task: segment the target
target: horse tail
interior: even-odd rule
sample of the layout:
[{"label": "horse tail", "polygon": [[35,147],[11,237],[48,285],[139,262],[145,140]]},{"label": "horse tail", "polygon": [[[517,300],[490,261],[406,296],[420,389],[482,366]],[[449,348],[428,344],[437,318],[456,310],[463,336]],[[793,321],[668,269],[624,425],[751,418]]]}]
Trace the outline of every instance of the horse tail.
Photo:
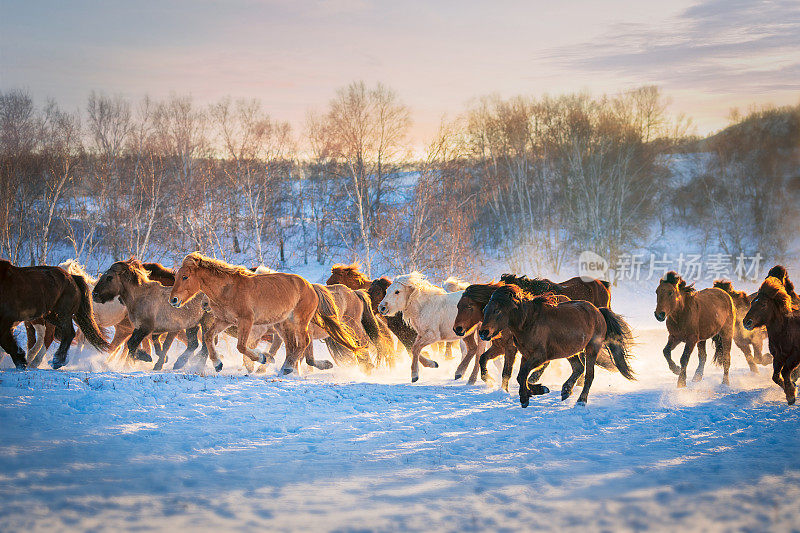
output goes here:
[{"label": "horse tail", "polygon": [[721,335],[719,333],[715,335],[711,339],[714,344],[715,348],[713,359],[713,363],[718,366],[722,366],[723,364],[724,354]]},{"label": "horse tail", "polygon": [[363,292],[359,290],[353,292],[362,303],[364,307],[361,319],[361,323],[370,340],[376,344],[379,342],[380,334],[380,329],[373,311],[372,312],[371,299]]},{"label": "horse tail", "polygon": [[339,318],[339,310],[331,293],[326,287],[316,284],[312,284],[313,289],[317,294],[319,301],[317,308],[312,320],[315,324],[321,328],[336,342],[354,352],[359,352],[364,350],[352,329],[342,322]]},{"label": "horse tail", "polygon": [[97,349],[102,351],[106,351],[111,347],[105,339],[94,317],[91,292],[84,278],[80,275],[71,275],[79,290],[80,296],[79,305],[74,317],[86,340]]},{"label": "horse tail", "polygon": [[630,349],[633,343],[633,338],[630,327],[621,317],[606,307],[601,307],[599,310],[605,320],[607,328],[606,338],[604,343],[611,355],[615,365],[622,376],[629,380],[635,380],[634,374],[629,365]]}]

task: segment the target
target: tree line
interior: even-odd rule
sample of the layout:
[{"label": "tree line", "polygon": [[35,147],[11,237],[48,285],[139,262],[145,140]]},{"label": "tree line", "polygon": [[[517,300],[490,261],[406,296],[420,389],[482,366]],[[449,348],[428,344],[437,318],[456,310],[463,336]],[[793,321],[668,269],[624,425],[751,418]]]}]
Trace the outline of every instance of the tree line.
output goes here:
[{"label": "tree line", "polygon": [[[702,233],[705,243],[732,253],[760,251],[778,257],[785,251],[797,220],[796,199],[790,188],[799,171],[800,107],[759,109],[745,116],[734,115],[730,127],[704,140],[687,135],[689,121],[671,118],[659,88],[649,86],[607,97],[573,94],[551,97],[484,97],[442,125],[421,154],[415,154],[409,139],[411,111],[391,88],[357,82],[339,89],[322,112],[310,113],[300,129],[271,118],[259,101],[225,98],[207,107],[180,94],[158,101],[92,93],[81,112],[68,112],[52,100],[38,106],[25,91],[0,92],[0,254],[19,264],[53,263],[71,255],[92,266],[131,255],[174,261],[186,250],[198,250],[230,261],[292,267],[302,264],[359,259],[370,275],[417,269],[443,275],[468,273],[484,260],[500,259],[519,272],[560,271],[583,250],[592,250],[610,259],[647,244],[654,229],[683,224]],[[676,179],[676,168],[687,169],[690,180]]]}]

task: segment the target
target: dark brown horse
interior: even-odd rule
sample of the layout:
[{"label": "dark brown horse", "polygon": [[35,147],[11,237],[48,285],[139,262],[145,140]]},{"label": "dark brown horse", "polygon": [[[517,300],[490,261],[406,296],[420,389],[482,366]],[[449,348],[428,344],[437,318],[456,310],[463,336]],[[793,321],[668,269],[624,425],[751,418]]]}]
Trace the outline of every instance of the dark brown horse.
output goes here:
[{"label": "dark brown horse", "polygon": [[525,275],[519,276],[507,273],[501,276],[501,282],[508,284],[512,284],[520,287],[526,292],[532,295],[539,295],[547,293],[560,294],[566,296],[571,300],[585,300],[599,308],[610,306],[610,282],[594,279],[586,282],[580,277],[574,277],[560,283],[556,283],[544,278],[529,278]]},{"label": "dark brown horse", "polygon": [[796,400],[796,387],[792,380],[797,378],[792,374],[800,365],[800,311],[793,309],[791,296],[779,278],[768,277],[762,284],[743,321],[744,326],[751,330],[765,325],[768,331],[770,352],[773,356],[773,381],[784,390],[788,404],[793,405]]},{"label": "dark brown horse", "polygon": [[[598,308],[586,301],[569,301],[558,304],[557,296],[550,293],[533,297],[515,285],[505,285],[495,290],[485,308],[479,335],[484,340],[490,340],[504,330],[511,331],[517,348],[523,356],[518,377],[521,407],[527,407],[531,394],[528,385],[528,377],[531,372],[549,361],[560,358],[567,358],[573,371],[562,387],[562,400],[567,400],[577,380],[585,371],[584,386],[578,400],[578,404],[585,404],[593,381],[595,363],[600,352],[604,347],[608,349],[617,368],[625,378],[634,379],[628,360],[632,337],[628,325],[617,315],[607,308]],[[582,353],[585,358],[584,366],[584,358],[573,356]]]},{"label": "dark brown horse", "polygon": [[61,268],[48,266],[18,267],[5,260],[0,260],[0,339],[0,345],[10,355],[17,369],[26,369],[25,353],[17,343],[12,331],[15,323],[40,319],[55,326],[60,339],[60,344],[53,358],[52,365],[55,370],[67,364],[67,354],[75,333],[73,318],[83,332],[86,339],[96,348],[104,351],[108,349],[108,345],[95,321],[89,288],[82,276],[69,274]]},{"label": "dark brown horse", "polygon": [[758,370],[756,363],[764,365],[771,363],[769,355],[763,358],[762,353],[763,342],[767,336],[766,328],[762,327],[751,330],[744,328],[742,321],[750,306],[751,299],[746,292],[734,290],[730,280],[715,280],[713,286],[723,290],[730,296],[733,301],[736,312],[736,320],[733,341],[743,352],[751,371],[757,374]]},{"label": "dark brown horse", "polygon": [[[686,283],[676,272],[670,271],[661,279],[656,291],[657,303],[654,315],[658,321],[666,321],[669,337],[663,352],[671,371],[678,375],[677,387],[685,387],[688,362],[694,347],[698,347],[699,364],[693,378],[695,382],[702,380],[707,355],[705,341],[711,337],[715,345],[714,363],[723,365],[723,384],[729,384],[730,353],[735,324],[735,311],[732,299],[726,292],[718,288],[711,288],[697,291]],[[681,342],[686,343],[678,367],[672,360],[671,353],[675,346]]]},{"label": "dark brown horse", "polygon": [[335,284],[342,284],[354,290],[366,289],[370,297],[373,311],[386,324],[388,328],[398,339],[410,354],[417,334],[403,319],[402,313],[388,317],[379,314],[377,308],[378,303],[382,301],[391,282],[388,278],[383,277],[370,281],[364,274],[359,271],[360,265],[356,263],[348,264],[337,264],[332,267],[332,273],[326,283],[330,285]]}]

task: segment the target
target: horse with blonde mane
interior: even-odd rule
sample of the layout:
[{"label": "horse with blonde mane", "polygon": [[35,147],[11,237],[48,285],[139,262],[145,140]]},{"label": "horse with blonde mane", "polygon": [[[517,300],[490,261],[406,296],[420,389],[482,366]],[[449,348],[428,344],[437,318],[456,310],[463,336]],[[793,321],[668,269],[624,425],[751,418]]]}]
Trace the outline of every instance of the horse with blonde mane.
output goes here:
[{"label": "horse with blonde mane", "polygon": [[[437,363],[421,355],[422,349],[435,342],[444,341],[456,341],[461,338],[452,329],[458,311],[457,305],[464,291],[448,292],[432,284],[421,274],[415,271],[409,274],[397,276],[387,289],[386,295],[378,306],[379,313],[389,316],[402,312],[405,319],[418,334],[412,348],[411,382],[416,382],[419,377],[419,363],[427,367],[438,368]],[[478,370],[477,354],[484,352],[483,342],[478,341],[474,329],[463,336],[467,351],[456,371],[456,380],[463,375],[470,361],[474,359],[474,366],[469,382],[473,383],[477,380]]]},{"label": "horse with blonde mane", "polygon": [[[284,375],[299,371],[299,363],[304,354],[307,364],[322,370],[333,366],[329,361],[315,361],[309,347],[311,340],[309,325],[313,323],[321,328],[339,344],[355,352],[363,349],[351,329],[338,318],[339,311],[329,290],[321,286],[314,286],[302,277],[285,273],[256,274],[245,268],[233,266],[193,251],[185,257],[176,275],[176,281],[170,294],[170,304],[177,308],[187,304],[201,291],[207,296],[214,310],[214,323],[205,336],[211,338],[233,325],[238,326],[237,349],[252,360],[266,363],[266,357],[251,350],[248,342],[253,325],[273,325],[286,345],[287,356],[282,369]],[[209,353],[218,371],[222,368],[222,362],[209,344]]]}]

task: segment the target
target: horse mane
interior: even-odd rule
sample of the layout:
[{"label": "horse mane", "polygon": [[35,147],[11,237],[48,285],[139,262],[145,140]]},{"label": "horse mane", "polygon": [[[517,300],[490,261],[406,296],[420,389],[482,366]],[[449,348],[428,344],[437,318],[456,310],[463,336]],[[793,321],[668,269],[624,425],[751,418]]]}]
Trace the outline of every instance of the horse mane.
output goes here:
[{"label": "horse mane", "polygon": [[347,277],[354,278],[359,284],[369,284],[370,280],[360,271],[361,266],[359,262],[354,262],[350,264],[337,263],[333,265],[331,268],[332,273]]},{"label": "horse mane", "polygon": [[715,280],[713,283],[713,287],[718,288],[724,291],[730,295],[735,301],[742,301],[749,304],[750,303],[748,295],[745,291],[738,291],[734,289],[730,280]]},{"label": "horse mane", "polygon": [[758,297],[762,296],[773,301],[778,307],[782,314],[787,315],[792,312],[792,303],[791,296],[789,295],[780,279],[775,277],[770,276],[763,282],[758,292]]},{"label": "horse mane", "polygon": [[501,281],[507,284],[519,286],[525,291],[533,295],[543,294],[547,292],[559,292],[559,288],[557,284],[547,279],[538,277],[534,278],[530,278],[525,275],[519,276],[509,273],[501,274]]},{"label": "horse mane", "polygon": [[145,270],[141,261],[132,257],[125,261],[118,261],[111,265],[109,270],[115,272],[122,278],[126,280],[131,284],[140,285],[150,281],[147,271]]},{"label": "horse mane", "polygon": [[86,279],[89,284],[95,284],[98,280],[92,276],[86,271],[84,266],[80,264],[77,260],[70,258],[59,264],[58,266],[65,270],[68,274],[73,275],[78,275]]},{"label": "horse mane", "polygon": [[419,291],[438,294],[443,294],[447,293],[444,289],[433,284],[429,281],[425,275],[414,270],[412,273],[396,276],[393,282],[406,287],[411,287]]},{"label": "horse mane", "polygon": [[251,277],[257,275],[252,271],[245,267],[237,265],[232,265],[223,261],[206,256],[198,252],[193,252],[184,257],[183,264],[194,264],[195,266],[209,270],[217,274],[238,276],[245,277]]},{"label": "horse mane", "polygon": [[675,271],[670,271],[659,281],[665,283],[669,283],[675,285],[682,292],[686,294],[694,293],[697,290],[694,288],[694,284],[687,285],[685,280]]},{"label": "horse mane", "polygon": [[553,307],[557,306],[559,302],[558,295],[551,292],[538,295],[533,295],[514,284],[499,284],[490,298],[501,304],[507,304],[512,303],[517,304],[530,303],[533,311],[537,312],[544,307]]},{"label": "horse mane", "polygon": [[766,278],[773,277],[779,280],[784,287],[787,293],[792,297],[796,299],[797,295],[793,284],[789,278],[787,269],[782,265],[777,265],[772,267],[768,273]]},{"label": "horse mane", "polygon": [[447,292],[455,292],[461,290],[465,290],[469,283],[466,282],[455,276],[449,276],[444,282],[442,286]]},{"label": "horse mane", "polygon": [[480,305],[486,305],[492,296],[496,289],[505,286],[501,283],[495,282],[484,284],[473,284],[464,289],[463,297],[469,298]]}]

